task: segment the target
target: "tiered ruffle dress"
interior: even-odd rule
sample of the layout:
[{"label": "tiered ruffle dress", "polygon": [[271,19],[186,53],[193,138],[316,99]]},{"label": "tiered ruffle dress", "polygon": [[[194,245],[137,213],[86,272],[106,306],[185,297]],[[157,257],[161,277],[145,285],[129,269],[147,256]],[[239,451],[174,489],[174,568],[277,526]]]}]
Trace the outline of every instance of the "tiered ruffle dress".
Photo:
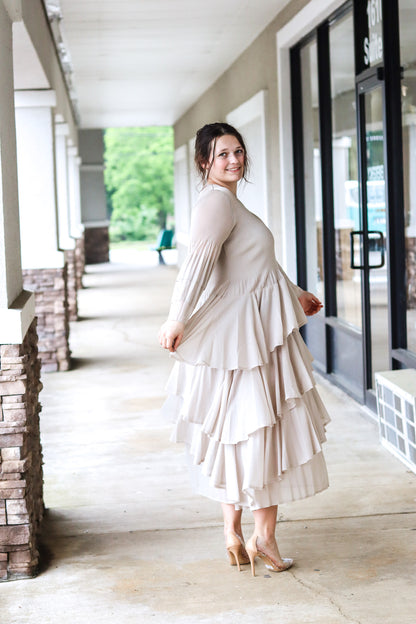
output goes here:
[{"label": "tiered ruffle dress", "polygon": [[237,509],[248,507],[253,510],[310,496],[328,487],[328,476],[322,451],[328,415],[316,389],[311,366],[312,358],[298,330],[307,321],[297,296],[303,291],[290,281],[275,259],[273,235],[263,222],[246,208],[228,189],[217,185],[207,185],[200,194],[193,215],[189,253],[179,273],[173,294],[169,319],[185,322],[184,339],[174,354],[176,361],[168,382],[169,397],[164,407],[176,421],[172,440],[186,443],[195,491],[215,500],[234,504]]}]

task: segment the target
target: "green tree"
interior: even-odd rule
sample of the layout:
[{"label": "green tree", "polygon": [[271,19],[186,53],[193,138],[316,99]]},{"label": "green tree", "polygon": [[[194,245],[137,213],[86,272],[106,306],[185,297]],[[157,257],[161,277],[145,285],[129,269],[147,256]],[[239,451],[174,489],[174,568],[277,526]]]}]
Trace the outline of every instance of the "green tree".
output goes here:
[{"label": "green tree", "polygon": [[127,240],[144,240],[154,238],[159,230],[166,228],[167,215],[173,214],[173,128],[164,126],[129,128],[115,128],[107,129],[104,134],[105,152],[105,181],[111,212],[110,236],[112,241]]}]

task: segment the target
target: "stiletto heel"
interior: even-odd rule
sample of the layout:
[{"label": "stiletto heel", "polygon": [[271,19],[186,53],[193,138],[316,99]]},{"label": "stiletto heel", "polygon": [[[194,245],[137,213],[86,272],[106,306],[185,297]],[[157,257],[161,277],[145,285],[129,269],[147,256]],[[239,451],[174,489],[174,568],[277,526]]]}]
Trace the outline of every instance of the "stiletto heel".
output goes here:
[{"label": "stiletto heel", "polygon": [[[227,549],[229,556],[230,565],[237,565],[238,571],[240,571],[240,567],[239,556],[240,546],[228,546]],[[234,564],[233,558],[235,559],[235,563]]]},{"label": "stiletto heel", "polygon": [[255,558],[257,554],[257,550],[256,546],[253,550],[253,537],[254,537],[254,541],[256,545],[256,537],[252,536],[246,544],[246,550],[250,560],[252,576],[255,576]]},{"label": "stiletto heel", "polygon": [[233,533],[229,533],[226,538],[226,547],[228,554],[230,565],[237,565],[238,571],[241,571],[240,564],[248,564],[247,555],[245,551],[244,543],[241,537]]},{"label": "stiletto heel", "polygon": [[279,564],[275,561],[268,555],[262,551],[258,550],[257,543],[257,536],[254,534],[248,541],[246,544],[246,550],[250,560],[251,566],[252,575],[255,576],[255,558],[258,556],[265,561],[266,568],[275,572],[281,572],[286,570],[290,568],[293,564],[293,559],[289,558],[281,558],[283,565]]}]

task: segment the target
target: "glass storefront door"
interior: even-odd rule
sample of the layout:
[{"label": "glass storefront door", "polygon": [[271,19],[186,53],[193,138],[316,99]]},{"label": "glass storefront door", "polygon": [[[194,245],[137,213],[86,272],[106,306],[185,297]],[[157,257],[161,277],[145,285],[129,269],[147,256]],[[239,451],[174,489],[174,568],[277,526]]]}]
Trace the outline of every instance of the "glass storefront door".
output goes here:
[{"label": "glass storefront door", "polygon": [[375,373],[382,371],[403,368],[416,368],[416,165],[416,46],[413,30],[416,8],[411,0],[398,0],[363,3],[358,1],[346,3],[320,24],[291,50],[292,117],[294,181],[297,236],[298,278],[301,286],[318,294],[324,302],[324,310],[310,320],[304,331],[305,339],[315,359],[316,368],[357,399],[375,408]]},{"label": "glass storefront door", "polygon": [[362,114],[363,152],[361,161],[364,192],[362,194],[362,231],[355,235],[360,239],[361,257],[360,271],[364,280],[364,312],[365,326],[364,330],[365,342],[365,363],[367,382],[367,389],[375,389],[374,373],[390,369],[388,306],[387,218],[385,184],[383,108],[383,89],[379,86],[368,91],[363,90],[359,99]]},{"label": "glass storefront door", "polygon": [[305,199],[306,263],[307,279],[312,289],[325,305],[323,253],[322,248],[322,224],[323,220],[322,209],[321,166],[319,127],[317,49],[317,44],[315,38],[304,46],[301,52],[302,82],[302,119],[304,135],[304,161]]},{"label": "glass storefront door", "polygon": [[361,228],[357,154],[356,105],[355,71],[353,50],[354,46],[353,21],[352,14],[348,13],[329,27],[330,68],[332,123],[332,153],[335,250],[336,268],[336,285],[337,319],[360,332],[362,328],[362,296],[361,273],[351,268],[350,232]]},{"label": "glass storefront door", "polygon": [[409,350],[416,354],[416,39],[415,35],[416,7],[414,0],[399,0],[400,40],[400,54],[402,70],[402,81],[401,86],[402,108],[403,155],[404,177],[404,209],[407,289],[406,296],[407,322],[407,346]]}]

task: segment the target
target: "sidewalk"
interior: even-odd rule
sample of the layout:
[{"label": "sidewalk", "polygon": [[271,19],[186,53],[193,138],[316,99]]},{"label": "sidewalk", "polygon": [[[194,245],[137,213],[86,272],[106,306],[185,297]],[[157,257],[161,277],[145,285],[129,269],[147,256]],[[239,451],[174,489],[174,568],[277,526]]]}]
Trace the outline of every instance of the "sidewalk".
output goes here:
[{"label": "sidewalk", "polygon": [[[123,254],[113,255],[113,264],[89,266],[79,298],[80,321],[71,325],[71,342],[75,368],[68,372],[43,375],[41,426],[44,455],[45,500],[48,511],[44,534],[48,564],[36,579],[0,584],[0,624],[221,624],[414,624],[416,620],[415,583],[416,501],[416,477],[379,444],[377,427],[356,403],[325,381],[320,382],[320,391],[332,417],[326,449],[331,488],[313,498],[281,506],[278,532],[282,555],[294,557],[296,565],[284,574],[272,574],[257,559],[257,576],[253,579],[247,566],[239,573],[225,558],[219,504],[191,494],[181,447],[169,443],[170,426],[159,415],[165,384],[172,362],[156,341],[157,329],[165,317],[176,271],[173,265],[157,266],[157,254],[144,252],[128,259],[142,264],[122,264]],[[251,535],[251,515],[245,513],[245,538]]]}]

